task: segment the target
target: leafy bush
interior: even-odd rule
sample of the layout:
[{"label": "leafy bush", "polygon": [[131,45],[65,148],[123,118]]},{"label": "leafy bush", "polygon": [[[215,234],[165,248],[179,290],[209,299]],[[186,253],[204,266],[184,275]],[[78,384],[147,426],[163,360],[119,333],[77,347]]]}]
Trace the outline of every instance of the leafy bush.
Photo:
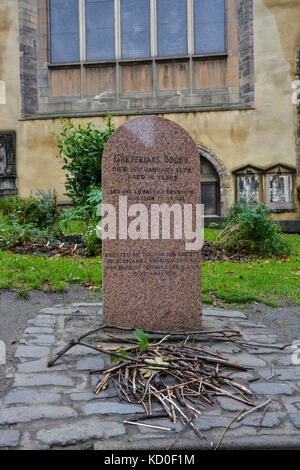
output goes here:
[{"label": "leafy bush", "polygon": [[7,197],[0,200],[0,209],[4,216],[9,216],[11,223],[15,222],[23,226],[27,224],[33,224],[37,227],[51,231],[57,223],[59,218],[59,212],[57,204],[57,195],[55,190],[49,190],[46,192],[39,190],[35,193],[35,198],[32,194],[28,197],[23,197],[16,195]]},{"label": "leafy bush", "polygon": [[220,246],[227,249],[235,249],[249,253],[255,254],[261,256],[278,256],[288,254],[290,250],[288,245],[281,235],[281,228],[272,217],[273,210],[269,209],[265,204],[261,203],[255,207],[250,205],[246,202],[241,202],[234,205],[229,209],[228,220],[225,227],[220,233],[218,241]]},{"label": "leafy bush", "polygon": [[62,118],[60,121],[62,129],[59,134],[53,134],[56,136],[59,150],[57,157],[62,159],[64,163],[62,168],[67,171],[66,176],[66,184],[65,182],[66,191],[65,195],[69,197],[74,205],[80,205],[85,204],[90,192],[90,187],[101,188],[102,155],[107,141],[115,129],[111,115],[108,114],[106,121],[106,128],[102,130],[97,129],[90,121],[84,129],[79,123],[78,128],[71,122]]},{"label": "leafy bush", "polygon": [[98,223],[97,208],[102,203],[102,192],[99,188],[91,186],[86,199],[86,203],[69,209],[62,213],[60,220],[60,223],[66,228],[70,228],[72,222],[76,222],[79,224],[82,234],[83,241],[86,243],[86,254],[89,256],[98,254],[101,248],[101,241],[97,235],[96,228]]}]

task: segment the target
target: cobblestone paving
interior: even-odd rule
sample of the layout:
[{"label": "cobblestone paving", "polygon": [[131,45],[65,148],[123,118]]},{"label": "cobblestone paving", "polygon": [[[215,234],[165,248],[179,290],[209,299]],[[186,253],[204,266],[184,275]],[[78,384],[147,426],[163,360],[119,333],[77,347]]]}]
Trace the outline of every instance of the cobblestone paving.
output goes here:
[{"label": "cobblestone paving", "polygon": [[[182,429],[182,423],[173,424],[167,419],[155,419],[150,423],[171,427],[172,431],[164,431],[128,425],[123,422],[144,415],[143,407],[118,401],[111,386],[98,397],[93,392],[98,376],[88,374],[90,370],[100,369],[110,364],[110,359],[90,349],[79,346],[73,348],[51,368],[47,368],[47,360],[73,337],[102,323],[102,306],[95,304],[60,305],[42,310],[37,316],[29,321],[16,349],[14,377],[12,387],[0,403],[0,449],[42,449],[55,448],[84,449],[89,448],[109,450],[132,449],[167,449],[181,430],[180,436],[171,449],[197,449],[214,448],[226,426],[244,405],[234,400],[221,396],[217,397],[215,407],[201,407],[202,415],[194,421],[198,429],[205,434],[208,440],[200,441],[189,428]],[[246,341],[257,344],[258,349],[240,350],[236,345],[227,343],[211,343],[205,345],[248,367],[248,372],[233,374],[239,381],[252,389],[259,404],[271,397],[271,401],[261,423],[262,412],[255,412],[238,422],[234,422],[225,436],[219,448],[245,448],[249,449],[268,448],[300,448],[300,365],[295,364],[295,348],[289,345],[280,351],[271,345],[286,344],[286,339],[266,325],[248,321],[247,314],[239,312],[214,309],[204,309],[204,329],[239,328]],[[272,366],[276,374],[272,379]]]}]

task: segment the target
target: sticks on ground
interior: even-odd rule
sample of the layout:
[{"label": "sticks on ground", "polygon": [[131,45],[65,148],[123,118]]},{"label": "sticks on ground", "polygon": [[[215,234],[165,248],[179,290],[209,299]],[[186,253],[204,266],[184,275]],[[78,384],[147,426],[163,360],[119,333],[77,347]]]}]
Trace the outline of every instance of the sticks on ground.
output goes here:
[{"label": "sticks on ground", "polygon": [[199,417],[202,409],[209,405],[213,406],[215,397],[221,395],[229,397],[251,407],[255,407],[251,390],[244,386],[232,380],[229,376],[236,371],[245,371],[246,367],[228,360],[222,355],[199,346],[199,342],[202,338],[235,342],[240,335],[238,331],[230,330],[186,332],[154,331],[146,331],[145,333],[165,336],[156,343],[148,344],[146,348],[142,348],[139,342],[130,340],[125,346],[113,344],[103,344],[95,346],[82,341],[88,336],[104,329],[118,329],[122,331],[131,331],[135,329],[104,325],[73,340],[66,346],[48,363],[49,368],[71,348],[76,345],[81,345],[107,355],[114,356],[112,365],[104,370],[91,372],[97,372],[103,374],[96,385],[95,394],[100,395],[111,383],[114,388],[119,399],[130,403],[141,404],[145,411],[146,418],[155,417],[152,412],[154,402],[160,404],[165,415],[175,424],[179,419],[185,426],[189,426],[200,439],[205,439],[192,420]]}]

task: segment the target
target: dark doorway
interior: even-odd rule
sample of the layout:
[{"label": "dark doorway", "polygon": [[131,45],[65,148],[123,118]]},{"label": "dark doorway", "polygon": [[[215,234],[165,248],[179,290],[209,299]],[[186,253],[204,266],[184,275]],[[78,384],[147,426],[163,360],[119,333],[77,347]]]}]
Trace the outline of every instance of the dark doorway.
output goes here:
[{"label": "dark doorway", "polygon": [[201,165],[201,203],[204,204],[204,216],[220,216],[220,183],[219,176],[213,165],[204,157],[200,155]]}]

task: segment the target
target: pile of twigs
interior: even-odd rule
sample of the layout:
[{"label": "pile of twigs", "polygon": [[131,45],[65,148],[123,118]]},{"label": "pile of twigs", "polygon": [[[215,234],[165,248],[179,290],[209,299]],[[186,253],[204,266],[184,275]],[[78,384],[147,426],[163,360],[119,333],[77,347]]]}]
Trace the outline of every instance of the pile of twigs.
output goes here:
[{"label": "pile of twigs", "polygon": [[[112,366],[105,369],[89,372],[93,374],[103,374],[96,387],[95,392],[101,398],[101,393],[112,383],[119,399],[132,403],[140,403],[146,412],[142,419],[161,416],[169,417],[174,424],[179,418],[185,425],[189,425],[198,437],[205,438],[194,425],[193,419],[200,416],[202,409],[208,406],[213,406],[216,396],[225,396],[236,400],[251,407],[255,407],[251,390],[233,380],[230,376],[237,371],[247,371],[246,367],[228,360],[221,354],[201,347],[201,340],[209,340],[230,342],[242,348],[249,344],[240,339],[241,333],[235,330],[193,331],[170,332],[162,331],[144,331],[146,333],[163,336],[159,341],[148,343],[146,347],[142,347],[139,341],[112,336],[110,330],[134,331],[134,328],[117,327],[110,325],[104,325],[84,334],[80,337],[72,340],[47,364],[50,368],[56,361],[75,345],[82,345],[102,353],[112,356]],[[114,341],[114,345],[109,343],[94,345],[81,341],[86,337],[92,335],[100,331]],[[153,413],[153,405],[156,401],[163,407],[163,414]]]},{"label": "pile of twigs", "polygon": [[[185,425],[191,426],[194,432],[203,440],[204,437],[193,423],[193,419],[199,417],[202,408],[210,405],[214,406],[214,396],[221,395],[229,397],[250,406],[256,406],[252,399],[253,394],[249,389],[231,379],[229,375],[240,370],[245,372],[246,368],[236,363],[231,362],[222,355],[197,346],[192,345],[193,341],[188,336],[181,344],[168,344],[171,338],[167,335],[157,343],[149,344],[146,351],[141,351],[138,344],[122,347],[123,358],[116,359],[114,365],[109,369],[93,372],[105,374],[97,384],[95,392],[99,395],[112,382],[119,400],[124,400],[130,403],[140,403],[144,408],[147,417],[152,417],[153,402],[159,402],[166,414],[174,424],[180,418]],[[120,350],[120,346],[98,345],[101,350],[105,347],[112,355]],[[130,353],[130,360],[124,355]]]}]

